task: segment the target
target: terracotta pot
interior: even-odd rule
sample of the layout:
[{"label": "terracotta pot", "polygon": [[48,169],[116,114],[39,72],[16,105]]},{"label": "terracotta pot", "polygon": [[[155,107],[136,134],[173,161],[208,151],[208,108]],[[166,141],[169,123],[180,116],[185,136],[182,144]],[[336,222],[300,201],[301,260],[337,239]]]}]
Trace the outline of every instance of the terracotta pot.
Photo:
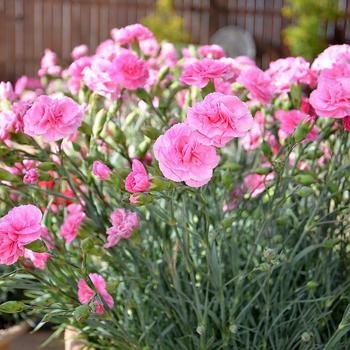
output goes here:
[{"label": "terracotta pot", "polygon": [[64,338],[65,342],[65,350],[95,350],[92,348],[87,346],[85,341],[81,337],[78,330],[74,327],[68,326],[65,330]]},{"label": "terracotta pot", "polygon": [[28,331],[29,327],[29,325],[25,322],[21,322],[20,324],[16,325],[13,326],[6,329],[0,330],[0,350],[5,350],[9,349],[11,344],[15,339]]}]

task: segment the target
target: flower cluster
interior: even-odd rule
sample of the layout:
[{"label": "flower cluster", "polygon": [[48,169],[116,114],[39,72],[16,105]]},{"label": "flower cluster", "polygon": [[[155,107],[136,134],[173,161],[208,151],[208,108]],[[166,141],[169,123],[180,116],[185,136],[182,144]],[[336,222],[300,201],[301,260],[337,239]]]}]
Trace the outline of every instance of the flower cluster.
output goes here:
[{"label": "flower cluster", "polygon": [[[71,53],[72,61],[68,67],[61,66],[57,55],[48,49],[44,52],[37,78],[21,77],[14,85],[9,82],[0,82],[0,264],[21,264],[17,277],[30,276],[25,285],[35,285],[37,291],[28,294],[41,313],[47,311],[56,323],[62,320],[57,315],[72,315],[72,321],[86,335],[96,336],[95,348],[150,348],[162,341],[159,332],[184,341],[177,348],[235,348],[239,344],[253,344],[250,339],[236,340],[261,321],[254,317],[270,318],[271,309],[260,311],[254,301],[269,297],[273,283],[281,283],[274,271],[282,280],[292,261],[301,270],[294,287],[310,297],[305,282],[313,273],[302,266],[303,257],[321,247],[319,262],[328,261],[332,254],[346,256],[345,245],[349,186],[346,161],[350,128],[350,47],[346,45],[328,47],[312,64],[300,56],[277,59],[264,71],[249,57],[226,57],[224,49],[217,45],[183,48],[181,54],[172,43],[158,42],[152,32],[141,23],[111,30],[111,38],[101,43],[92,53],[86,45],[77,46]],[[226,329],[234,329],[232,321],[241,322],[245,332],[228,337]],[[271,243],[280,259],[264,253]],[[247,305],[236,305],[246,294],[250,299]],[[191,343],[198,335],[186,334],[195,328],[202,338]],[[291,305],[276,313],[282,317]],[[336,246],[331,255],[323,252]],[[241,317],[252,308],[255,313]],[[248,290],[242,293],[242,282]],[[171,348],[166,342],[160,348]],[[238,287],[231,288],[233,280]]]}]

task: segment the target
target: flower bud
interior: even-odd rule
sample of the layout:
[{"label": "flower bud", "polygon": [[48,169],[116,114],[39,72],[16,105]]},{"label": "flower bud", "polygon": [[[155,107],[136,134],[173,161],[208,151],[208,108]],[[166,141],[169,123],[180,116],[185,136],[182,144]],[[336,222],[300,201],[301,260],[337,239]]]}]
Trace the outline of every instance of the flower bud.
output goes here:
[{"label": "flower bud", "polygon": [[0,305],[0,312],[5,313],[17,313],[15,314],[22,312],[26,307],[27,306],[23,303],[19,301],[8,301]]},{"label": "flower bud", "polygon": [[295,181],[300,184],[305,186],[309,186],[317,182],[317,180],[313,175],[309,173],[304,173],[306,174],[300,174],[296,176],[295,177]]},{"label": "flower bud", "polygon": [[298,143],[304,140],[311,130],[313,126],[313,124],[309,122],[305,121],[303,121],[298,125],[293,134],[294,139],[296,143]]},{"label": "flower bud", "polygon": [[75,321],[81,322],[87,320],[89,317],[90,312],[89,307],[88,305],[79,305],[73,312],[73,317],[77,320]]},{"label": "flower bud", "polygon": [[101,109],[97,114],[95,118],[95,120],[92,129],[93,136],[96,138],[99,136],[106,122],[107,116],[107,112],[103,109]]}]

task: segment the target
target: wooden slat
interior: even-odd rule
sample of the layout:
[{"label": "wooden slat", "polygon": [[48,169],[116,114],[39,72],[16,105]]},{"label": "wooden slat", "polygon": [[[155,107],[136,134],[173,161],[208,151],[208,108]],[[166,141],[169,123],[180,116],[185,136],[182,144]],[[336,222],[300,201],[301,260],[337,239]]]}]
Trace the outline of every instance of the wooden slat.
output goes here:
[{"label": "wooden slat", "polygon": [[[120,27],[139,21],[152,11],[156,0],[0,0],[0,80],[13,79],[22,74],[33,75],[37,72],[44,49],[49,48],[54,50],[62,62],[69,63],[71,50],[75,46],[83,43],[89,45],[93,51],[99,42],[108,38],[111,28]],[[178,14],[183,17],[186,29],[191,35],[194,43],[208,43],[212,34],[222,26],[231,25],[236,25],[250,31],[253,35],[259,50],[258,63],[266,64],[270,59],[287,53],[282,38],[282,31],[290,21],[282,17],[281,10],[287,0],[174,0],[174,5]],[[336,23],[328,23],[327,32],[330,39],[335,38],[335,33],[350,41],[350,0],[339,0],[340,8],[344,12],[344,16]]]}]

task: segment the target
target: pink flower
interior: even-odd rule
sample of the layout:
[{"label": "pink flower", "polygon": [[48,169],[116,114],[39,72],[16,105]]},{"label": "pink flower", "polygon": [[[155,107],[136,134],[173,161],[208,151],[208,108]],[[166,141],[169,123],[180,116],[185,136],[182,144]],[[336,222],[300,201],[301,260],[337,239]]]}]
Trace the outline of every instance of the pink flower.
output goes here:
[{"label": "pink flower", "polygon": [[113,67],[111,62],[107,59],[96,56],[92,59],[91,65],[87,65],[83,70],[83,80],[86,85],[93,91],[94,91],[100,95],[114,99],[119,95],[120,89],[119,85],[112,76],[113,71]]},{"label": "pink flower", "polygon": [[42,85],[39,79],[34,78],[30,78],[24,75],[25,76],[22,76],[16,81],[15,86],[15,93],[16,95],[20,95],[24,90],[29,89],[36,90],[40,90],[42,87]]},{"label": "pink flower", "polygon": [[186,122],[197,134],[198,140],[205,145],[212,145],[218,147],[222,147],[235,137],[243,137],[253,125],[253,119],[250,112],[245,103],[243,103],[238,97],[223,94],[215,92],[207,95],[203,101],[194,105],[193,107],[188,109]]},{"label": "pink flower", "polygon": [[139,160],[135,159],[134,159],[132,163],[132,170],[126,178],[125,181],[125,188],[128,192],[132,193],[141,192],[145,192],[149,190],[150,186],[150,180],[148,176],[147,172],[144,166]]},{"label": "pink flower", "polygon": [[180,78],[180,82],[191,86],[195,86],[200,88],[204,88],[208,84],[211,79],[220,78],[224,77],[227,70],[226,64],[222,62],[206,58],[205,59],[196,61],[194,63],[186,65],[184,69]]},{"label": "pink flower", "polygon": [[312,92],[309,99],[310,103],[320,117],[343,118],[350,115],[350,91],[349,86],[340,81],[336,80],[324,79],[319,82],[317,89]]},{"label": "pink flower", "polygon": [[99,44],[97,48],[96,49],[96,55],[97,57],[106,59],[112,62],[115,58],[119,50],[114,41],[110,39],[108,39]]},{"label": "pink flower", "polygon": [[274,89],[272,85],[269,77],[263,71],[256,67],[252,67],[248,69],[243,71],[242,71],[240,75],[237,80],[240,84],[241,83],[249,92],[248,98],[256,100],[263,104],[267,104],[271,102],[274,93]]},{"label": "pink flower", "polygon": [[21,205],[10,210],[7,215],[6,215],[0,219],[0,263],[3,264],[10,265],[16,262],[18,258],[24,255],[25,251],[25,245],[26,245],[40,238],[42,231],[41,221],[42,217],[41,211],[35,205]]},{"label": "pink flower", "polygon": [[71,53],[71,56],[73,60],[77,60],[82,57],[87,56],[88,52],[89,51],[88,46],[83,44],[84,45],[81,45],[74,47]]},{"label": "pink flower", "polygon": [[60,235],[65,239],[67,244],[70,244],[76,237],[78,233],[78,231],[82,222],[85,218],[86,217],[82,207],[80,205],[76,204],[71,204],[67,207],[68,213],[68,214],[65,219],[64,222],[61,227],[60,231]]},{"label": "pink flower", "polygon": [[0,140],[4,140],[8,139],[9,135],[10,132],[14,131],[17,119],[15,114],[11,111],[3,111],[1,112],[0,113]]},{"label": "pink flower", "polygon": [[[298,110],[289,110],[291,111],[278,110],[275,115],[280,122],[280,128],[278,132],[279,137],[281,141],[285,140],[288,136],[293,134],[298,125],[302,122],[311,122],[312,118],[306,114]],[[306,139],[311,140],[315,140],[318,135],[318,131],[315,125],[306,137]]]},{"label": "pink flower", "polygon": [[32,251],[28,249],[25,249],[24,256],[26,258],[30,260],[36,268],[43,270],[46,266],[46,264],[50,256],[50,254],[48,253],[42,252],[44,253],[39,253]]},{"label": "pink flower", "polygon": [[138,58],[135,54],[130,51],[127,51],[122,53],[114,60],[113,65],[113,76],[115,81],[119,83],[127,89],[131,90],[135,90],[145,85],[149,76],[149,72],[145,62],[143,60]]},{"label": "pink flower", "polygon": [[90,67],[91,67],[92,59],[89,57],[81,57],[73,62],[69,67],[66,72],[70,75],[70,79],[68,81],[68,86],[71,92],[74,94],[78,93],[79,90],[81,86],[81,84],[84,78],[84,74],[83,73],[85,68]]},{"label": "pink flower", "polygon": [[45,244],[48,250],[52,250],[55,249],[54,241],[52,237],[48,231],[49,230],[45,227],[43,227],[42,230],[41,237]]},{"label": "pink flower", "polygon": [[16,119],[14,127],[16,132],[22,132],[24,127],[24,122],[23,120],[24,116],[28,110],[29,110],[32,105],[32,103],[25,101],[19,101],[21,102],[17,102],[13,103],[12,108],[12,110],[16,116]]},{"label": "pink flower", "polygon": [[320,71],[327,68],[331,68],[335,64],[350,64],[350,46],[346,44],[341,45],[334,45],[329,47],[322,52],[314,61],[312,65],[312,69],[315,70]]},{"label": "pink flower", "polygon": [[115,28],[111,30],[111,35],[113,39],[117,44],[122,45],[130,44],[134,42],[135,41],[140,41],[148,39],[153,38],[153,35],[151,31],[146,27],[140,24],[133,24],[119,29]]},{"label": "pink flower", "polygon": [[26,184],[33,184],[37,183],[39,175],[37,170],[36,168],[32,168],[28,170],[27,170],[23,178],[23,182]]},{"label": "pink flower", "polygon": [[220,46],[215,44],[211,45],[206,45],[202,46],[198,49],[198,53],[200,56],[215,59],[219,59],[223,57],[225,57],[225,53],[224,49]]},{"label": "pink flower", "polygon": [[249,191],[252,197],[254,198],[256,197],[264,191],[268,182],[270,182],[274,177],[274,175],[275,174],[271,173],[267,175],[251,174],[245,176],[244,180],[244,184],[245,186]]},{"label": "pink flower", "polygon": [[259,145],[260,142],[263,135],[264,126],[265,122],[265,118],[262,112],[259,111],[255,113],[253,125],[252,127],[245,136],[241,140],[243,148],[246,150],[252,150],[256,149]]},{"label": "pink flower", "polygon": [[41,67],[38,72],[38,75],[41,77],[47,74],[52,75],[58,75],[61,73],[61,69],[62,68],[57,65],[57,57],[56,53],[55,53],[49,49],[45,49],[44,55],[41,60]]},{"label": "pink flower", "polygon": [[163,66],[171,67],[175,67],[177,63],[177,54],[175,46],[171,43],[163,42],[161,45],[161,49],[159,57],[159,59],[162,63]]},{"label": "pink flower", "polygon": [[[107,292],[107,288],[106,283],[104,279],[101,275],[94,273],[90,273],[89,277],[98,294],[104,301],[111,310],[114,305],[114,301],[111,295]],[[88,304],[93,297],[95,296],[95,292],[90,288],[84,279],[80,279],[78,283],[78,299],[81,304]],[[103,314],[105,310],[104,311],[104,307],[96,297],[94,303],[96,307],[96,314]]]},{"label": "pink flower", "polygon": [[1,83],[0,81],[0,99],[3,99],[11,101],[13,100],[15,96],[12,85],[10,82],[6,82],[2,81]]},{"label": "pink flower", "polygon": [[93,175],[99,178],[99,179],[103,181],[108,179],[111,171],[109,167],[100,161],[94,161],[93,164],[92,169]]},{"label": "pink flower", "polygon": [[105,248],[109,248],[117,245],[120,240],[129,238],[133,232],[139,225],[139,220],[137,214],[127,210],[121,208],[117,208],[119,209],[114,210],[110,217],[110,222],[111,220],[112,225],[107,231],[108,239],[107,237],[107,242],[104,246]]},{"label": "pink flower", "polygon": [[26,113],[24,116],[24,132],[32,137],[37,136],[42,136],[45,141],[56,141],[69,136],[75,133],[81,124],[83,118],[83,114],[80,106],[69,97],[64,97],[60,99],[53,99],[48,96],[43,96],[38,97],[30,109]]},{"label": "pink flower", "polygon": [[158,53],[159,49],[159,45],[156,39],[152,37],[152,38],[147,39],[142,41],[139,43],[141,52],[145,55],[148,56],[154,56]]},{"label": "pink flower", "polygon": [[157,139],[154,145],[154,150],[155,158],[158,160],[160,169],[165,177],[176,182],[184,181],[188,186],[195,187],[199,187],[208,183],[212,176],[213,170],[218,164],[220,159],[217,155],[214,147],[201,144],[198,137],[187,124],[180,123],[173,126]]},{"label": "pink flower", "polygon": [[316,73],[310,69],[310,63],[306,61],[303,57],[288,57],[286,58],[282,58],[275,61],[271,62],[269,68],[266,72],[267,76],[271,79],[273,84],[278,92],[289,92],[292,84],[297,84],[299,83],[309,85],[312,87],[316,84]]}]

